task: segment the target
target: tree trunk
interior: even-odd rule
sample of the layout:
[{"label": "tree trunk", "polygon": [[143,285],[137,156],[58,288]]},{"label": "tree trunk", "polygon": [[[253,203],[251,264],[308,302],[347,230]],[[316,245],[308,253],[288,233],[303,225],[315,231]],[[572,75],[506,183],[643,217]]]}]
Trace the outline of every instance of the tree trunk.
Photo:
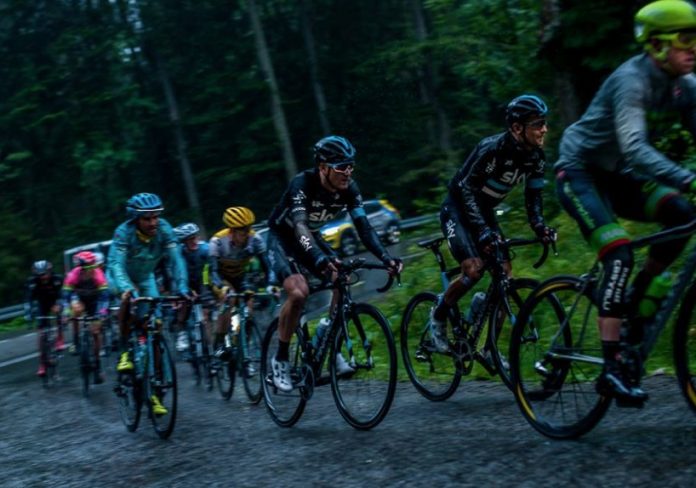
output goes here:
[{"label": "tree trunk", "polygon": [[[446,152],[451,150],[451,127],[447,116],[444,110],[440,104],[437,95],[435,73],[433,65],[432,57],[429,52],[426,52],[423,66],[419,71],[419,86],[422,100],[425,105],[429,106],[433,113],[429,125],[432,143],[442,151]],[[428,38],[428,34],[421,3],[421,0],[409,0],[414,19],[416,38],[420,43],[426,42]]]},{"label": "tree trunk", "polygon": [[258,59],[270,91],[272,112],[274,125],[282,146],[284,162],[286,171],[286,176],[289,182],[297,173],[297,166],[293,150],[286,120],[271,58],[268,49],[264,31],[257,10],[255,0],[248,0],[248,4],[256,46]]},{"label": "tree trunk", "polygon": [[310,76],[314,97],[317,105],[318,113],[318,117],[322,131],[322,137],[331,133],[330,123],[328,117],[325,97],[323,87],[319,78],[319,73],[315,41],[313,36],[307,4],[310,0],[300,0],[300,6],[301,25],[305,47],[307,54]]}]

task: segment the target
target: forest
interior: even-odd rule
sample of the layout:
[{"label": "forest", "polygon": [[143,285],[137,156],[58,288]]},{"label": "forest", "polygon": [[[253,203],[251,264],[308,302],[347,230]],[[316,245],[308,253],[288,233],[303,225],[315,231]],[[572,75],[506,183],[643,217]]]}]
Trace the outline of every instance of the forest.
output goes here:
[{"label": "forest", "polygon": [[[406,217],[437,211],[448,181],[470,149],[483,137],[504,130],[504,109],[509,100],[524,92],[542,96],[550,106],[547,161],[553,163],[562,129],[579,117],[602,80],[618,65],[641,49],[633,39],[633,15],[646,1],[551,0],[0,0],[0,45],[2,59],[0,83],[0,251],[0,306],[18,303],[33,260],[48,259],[60,264],[63,250],[82,243],[110,239],[115,227],[125,219],[124,203],[131,194],[144,191],[160,194],[166,205],[165,217],[173,224],[195,220],[210,234],[220,227],[223,209],[233,205],[249,206],[263,221],[280,197],[290,177],[312,165],[312,144],[330,132],[348,137],[358,149],[355,177],[366,198],[387,197]],[[665,150],[673,148],[683,160],[693,160],[693,143],[677,124],[657,144]],[[546,210],[551,216],[559,211],[549,183]],[[508,203],[518,205],[521,197],[516,193]]]}]

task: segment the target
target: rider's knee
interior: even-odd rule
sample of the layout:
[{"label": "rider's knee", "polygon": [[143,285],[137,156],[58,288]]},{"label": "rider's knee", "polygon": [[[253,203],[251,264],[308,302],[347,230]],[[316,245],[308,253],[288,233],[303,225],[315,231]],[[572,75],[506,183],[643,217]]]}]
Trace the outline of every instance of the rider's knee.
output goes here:
[{"label": "rider's knee", "polygon": [[481,279],[482,275],[483,267],[483,261],[479,258],[469,258],[462,261],[461,266],[462,274],[462,278],[468,278],[473,284],[477,282]]}]

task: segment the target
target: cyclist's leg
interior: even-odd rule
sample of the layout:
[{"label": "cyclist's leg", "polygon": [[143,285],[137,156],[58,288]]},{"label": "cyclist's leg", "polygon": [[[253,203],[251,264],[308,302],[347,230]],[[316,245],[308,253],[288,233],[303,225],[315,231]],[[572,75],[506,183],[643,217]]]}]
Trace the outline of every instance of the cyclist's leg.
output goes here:
[{"label": "cyclist's leg", "polygon": [[[38,320],[37,346],[39,354],[39,366],[36,374],[39,376],[45,376],[46,374],[47,352],[43,346],[43,342],[45,339],[45,333],[47,332],[47,328],[51,326],[50,321],[46,317]],[[47,316],[50,310],[40,310],[39,312],[41,316]]]},{"label": "cyclist's leg", "polygon": [[79,322],[77,319],[85,313],[85,306],[83,302],[79,300],[74,300],[70,302],[70,320],[72,328],[73,336],[73,344],[70,349],[71,353],[75,354],[79,353],[80,347],[80,333]]}]

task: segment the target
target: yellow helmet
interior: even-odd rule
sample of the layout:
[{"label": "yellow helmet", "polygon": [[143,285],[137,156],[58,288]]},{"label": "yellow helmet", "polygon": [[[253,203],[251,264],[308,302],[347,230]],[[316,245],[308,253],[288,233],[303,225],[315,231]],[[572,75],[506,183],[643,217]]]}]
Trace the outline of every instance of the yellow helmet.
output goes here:
[{"label": "yellow helmet", "polygon": [[225,210],[222,219],[225,225],[231,228],[238,228],[251,226],[255,221],[255,215],[251,210],[245,207],[230,207]]}]

